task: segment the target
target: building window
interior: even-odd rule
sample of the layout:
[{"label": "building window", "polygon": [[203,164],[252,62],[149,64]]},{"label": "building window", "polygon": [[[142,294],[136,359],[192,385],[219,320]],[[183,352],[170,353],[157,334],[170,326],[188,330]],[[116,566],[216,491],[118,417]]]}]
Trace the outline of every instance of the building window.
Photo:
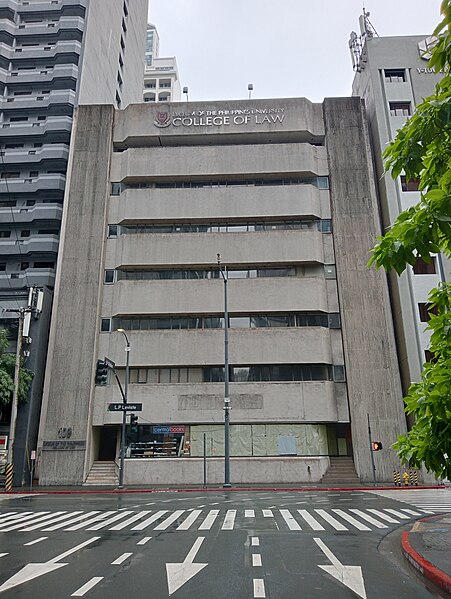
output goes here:
[{"label": "building window", "polygon": [[112,182],[111,185],[111,195],[115,195],[116,196],[120,195],[121,191],[121,183],[116,182]]},{"label": "building window", "polygon": [[417,260],[414,266],[413,265],[413,270],[414,274],[436,274],[436,260],[433,256],[430,262],[426,262],[419,258]]},{"label": "building window", "polygon": [[49,269],[54,269],[55,267],[55,262],[51,261],[37,261],[33,263],[34,268]]},{"label": "building window", "polygon": [[422,322],[427,322],[431,319],[431,315],[437,315],[438,311],[437,308],[431,308],[431,304],[429,303],[418,303],[419,314],[421,323]]},{"label": "building window", "polygon": [[23,237],[29,237],[30,235],[30,230],[21,230],[20,236]]},{"label": "building window", "polygon": [[6,262],[0,262],[0,272],[5,272],[6,270]]},{"label": "building window", "polygon": [[111,330],[111,318],[101,318],[101,329],[100,327],[101,332],[110,332]]},{"label": "building window", "polygon": [[414,192],[419,191],[420,179],[421,178],[417,178],[411,179],[407,181],[406,177],[407,176],[403,175],[399,178],[401,179],[401,183],[402,191],[405,192]]},{"label": "building window", "polygon": [[389,102],[390,114],[392,116],[411,116],[411,102]]},{"label": "building window", "polygon": [[108,225],[108,237],[110,238],[117,237],[118,233],[118,226],[116,225]]},{"label": "building window", "polygon": [[107,284],[113,284],[115,279],[115,270],[113,269],[106,269],[104,272],[104,283]]},{"label": "building window", "polygon": [[385,80],[392,83],[395,82],[405,82],[406,80],[406,73],[405,69],[385,69],[384,73],[385,75]]},{"label": "building window", "polygon": [[0,238],[10,238],[11,234],[11,231],[3,230],[4,231],[0,231]]},{"label": "building window", "polygon": [[20,268],[22,271],[28,269],[30,264],[29,262],[25,261],[23,262],[21,262]]},{"label": "building window", "polygon": [[3,179],[19,179],[21,174],[20,172],[3,172],[0,174],[0,178]]}]

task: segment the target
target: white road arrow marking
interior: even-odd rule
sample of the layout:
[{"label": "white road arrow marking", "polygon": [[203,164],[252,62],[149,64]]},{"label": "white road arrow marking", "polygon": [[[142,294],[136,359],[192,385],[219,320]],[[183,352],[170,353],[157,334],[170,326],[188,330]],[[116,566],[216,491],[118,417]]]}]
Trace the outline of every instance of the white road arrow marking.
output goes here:
[{"label": "white road arrow marking", "polygon": [[193,562],[198,551],[205,537],[198,537],[195,542],[184,561],[181,563],[170,563],[166,564],[169,595],[171,595],[176,591],[195,575],[208,565],[208,563],[198,564],[194,564]]},{"label": "white road arrow marking", "polygon": [[67,556],[92,543],[99,539],[101,537],[94,537],[88,540],[44,563],[31,563],[26,565],[2,585],[0,587],[0,592],[1,592],[22,584],[28,581],[60,568],[69,564],[58,562]]},{"label": "white road arrow marking", "polygon": [[319,565],[319,567],[328,573],[363,599],[367,599],[362,572],[361,567],[359,566],[343,566],[337,558],[324,543],[320,538],[314,538],[314,540],[333,565]]}]

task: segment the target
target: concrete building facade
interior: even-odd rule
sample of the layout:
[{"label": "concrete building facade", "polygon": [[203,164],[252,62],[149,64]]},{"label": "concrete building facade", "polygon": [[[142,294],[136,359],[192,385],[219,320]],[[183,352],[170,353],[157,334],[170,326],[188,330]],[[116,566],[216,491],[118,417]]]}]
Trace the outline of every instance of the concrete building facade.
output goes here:
[{"label": "concrete building facade", "polygon": [[[365,113],[359,98],[327,99],[319,105],[302,98],[131,106],[119,111],[110,106],[82,106],[77,109],[64,216],[64,236],[60,252],[38,447],[40,484],[81,484],[96,460],[116,460],[119,452],[121,414],[107,409],[122,398],[111,371],[107,384],[95,384],[96,362],[106,356],[116,364],[119,380],[125,381],[125,341],[118,328],[125,330],[131,345],[129,401],[143,403],[136,429],[128,428],[125,484],[201,483],[204,434],[209,461],[209,482],[221,482],[223,474],[224,323],[223,282],[216,262],[218,252],[228,272],[232,482],[292,482],[319,481],[329,468],[331,456],[352,456],[361,481],[373,479],[367,417],[371,419],[374,439],[382,441],[385,450],[375,455],[378,480],[389,480],[398,459],[389,446],[406,430],[386,276],[366,266],[375,235],[380,232],[377,199]],[[59,430],[71,431],[70,438],[59,439]]]},{"label": "concrete building facade", "polygon": [[[424,55],[428,44],[426,36],[386,37],[377,37],[370,34],[363,28],[363,45],[361,53],[355,63],[357,71],[353,83],[353,95],[362,97],[365,102],[372,142],[383,226],[386,230],[401,212],[419,202],[418,181],[407,181],[404,175],[393,181],[390,173],[384,173],[382,154],[386,147],[422,100],[433,93],[442,75],[427,67],[428,57]],[[404,395],[413,381],[419,381],[423,365],[429,359],[428,350],[430,332],[425,330],[428,318],[427,305],[429,291],[437,285],[441,278],[449,279],[449,264],[445,261],[443,268],[437,256],[430,265],[419,261],[415,267],[410,267],[399,277],[393,273],[389,277],[399,361]]]},{"label": "concrete building facade", "polygon": [[[26,347],[26,364],[35,374],[28,402],[19,407],[15,453],[15,485],[28,479],[29,456],[36,444],[52,300],[54,286],[74,108],[77,104],[108,103],[119,107],[141,101],[147,7],[147,0],[86,0],[30,1],[0,0],[0,308],[10,310],[0,314],[0,325],[10,329],[13,350],[17,333],[17,310],[26,307],[30,287],[44,290],[44,308],[38,320],[33,318],[28,338],[32,340]],[[0,433],[9,436],[9,409],[5,408],[1,416]]]}]

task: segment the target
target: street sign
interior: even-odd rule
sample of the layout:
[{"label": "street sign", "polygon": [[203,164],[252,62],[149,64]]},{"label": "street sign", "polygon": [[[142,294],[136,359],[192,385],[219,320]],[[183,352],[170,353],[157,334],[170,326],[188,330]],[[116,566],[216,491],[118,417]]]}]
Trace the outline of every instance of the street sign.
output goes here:
[{"label": "street sign", "polygon": [[110,359],[106,357],[104,358],[104,362],[107,366],[107,367],[113,370],[115,370],[115,363]]},{"label": "street sign", "polygon": [[125,411],[128,412],[135,412],[142,411],[142,403],[126,403],[128,404],[120,403],[111,403],[109,404],[108,405],[108,411],[116,412],[114,411],[121,412]]},{"label": "street sign", "polygon": [[30,459],[32,460],[36,460],[36,450],[32,450],[31,453]]}]

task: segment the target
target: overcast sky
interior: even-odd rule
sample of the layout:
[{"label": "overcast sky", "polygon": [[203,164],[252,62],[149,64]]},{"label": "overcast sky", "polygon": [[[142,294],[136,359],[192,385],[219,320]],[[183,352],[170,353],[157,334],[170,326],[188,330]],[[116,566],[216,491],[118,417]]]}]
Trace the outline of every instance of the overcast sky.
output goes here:
[{"label": "overcast sky", "polygon": [[[315,102],[321,102],[324,97],[350,95],[353,74],[348,46],[349,35],[352,30],[358,31],[358,18],[362,11],[362,0],[150,0],[149,21],[155,24],[160,36],[160,56],[177,56],[181,85],[189,87],[189,101],[248,98],[247,83],[254,84],[253,98],[288,97],[304,96]],[[370,13],[370,21],[380,36],[408,35],[430,35],[440,18],[440,0],[366,0],[366,8]]]}]

